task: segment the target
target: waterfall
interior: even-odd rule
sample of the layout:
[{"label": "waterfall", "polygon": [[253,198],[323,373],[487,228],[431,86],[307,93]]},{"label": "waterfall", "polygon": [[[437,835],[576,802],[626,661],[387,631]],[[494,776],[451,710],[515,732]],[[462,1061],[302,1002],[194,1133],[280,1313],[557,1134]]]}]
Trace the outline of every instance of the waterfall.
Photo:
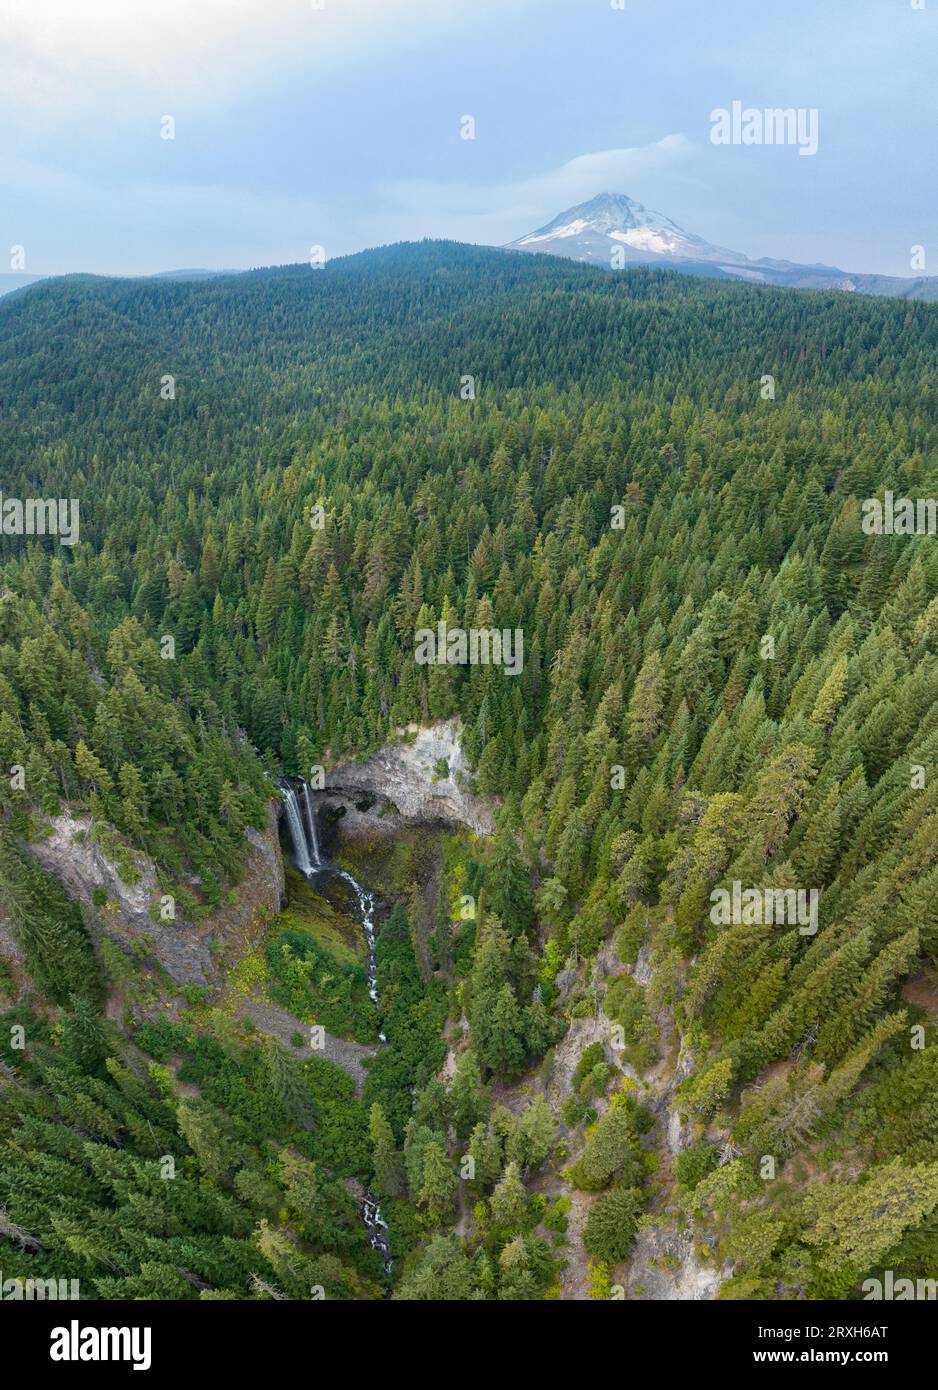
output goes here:
[{"label": "waterfall", "polygon": [[301,811],[296,791],[291,783],[286,781],[281,783],[281,790],[284,797],[286,812],[297,865],[301,872],[308,877],[322,866],[317,823],[307,782],[303,780],[301,784],[305,809],[305,819]]},{"label": "waterfall", "polygon": [[[338,875],[350,885],[357,897],[366,943],[368,993],[372,1001],[377,1005],[379,1001],[377,985],[377,932],[375,924],[376,903],[374,894],[364,888],[345,870],[338,870]],[[379,1038],[383,1043],[387,1040],[383,1032],[379,1032]]]},{"label": "waterfall", "polygon": [[[301,813],[297,794],[291,783],[284,781],[280,783],[297,867],[308,878],[316,877],[317,881],[333,876],[346,882],[355,894],[366,943],[367,975],[368,994],[375,1005],[379,1002],[377,983],[377,929],[375,921],[377,904],[374,893],[362,887],[349,872],[321,859],[317,825],[308,785],[304,779],[301,783],[308,827],[308,833]],[[371,1245],[381,1256],[387,1281],[387,1292],[389,1297],[392,1261],[387,1232],[379,1201],[373,1193],[366,1191],[361,1202],[360,1211]],[[382,1043],[388,1042],[382,1030],[378,1036]]]},{"label": "waterfall", "polygon": [[[375,919],[377,905],[374,893],[362,887],[350,873],[343,869],[334,868],[334,872],[350,886],[356,896],[366,943],[368,993],[376,1007],[379,1000],[377,984],[377,931]],[[387,1290],[390,1295],[390,1279],[392,1271],[392,1258],[388,1238],[388,1229],[382,1214],[380,1203],[373,1193],[366,1192],[361,1205],[362,1220],[368,1232],[371,1246],[381,1255],[388,1283]],[[388,1042],[385,1033],[380,1030],[379,1038],[382,1043]]]},{"label": "waterfall", "polygon": [[297,866],[306,877],[310,876],[313,870],[309,855],[307,839],[295,792],[291,786],[285,784],[281,789],[284,797],[285,807]]},{"label": "waterfall", "polygon": [[[370,1245],[381,1255],[386,1276],[390,1279],[392,1268],[392,1260],[387,1233],[388,1229],[381,1212],[380,1204],[372,1194],[366,1194],[361,1203],[361,1213],[363,1222],[368,1232]],[[386,1297],[391,1293],[389,1284]]]},{"label": "waterfall", "polygon": [[304,779],[302,786],[309,830],[309,842],[312,855],[312,862],[314,867],[319,867],[321,863],[321,857],[316,819],[311,801],[308,783]]}]

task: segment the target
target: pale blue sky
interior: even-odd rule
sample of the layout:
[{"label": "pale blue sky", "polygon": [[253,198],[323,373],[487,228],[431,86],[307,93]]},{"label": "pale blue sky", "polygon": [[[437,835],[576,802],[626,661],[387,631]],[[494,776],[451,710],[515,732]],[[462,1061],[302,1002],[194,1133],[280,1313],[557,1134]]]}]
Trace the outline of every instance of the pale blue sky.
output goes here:
[{"label": "pale blue sky", "polygon": [[[625,0],[621,11],[609,0],[325,0],[321,11],[309,0],[0,0],[0,270],[7,270],[8,247],[24,245],[28,273],[83,271],[141,273],[182,266],[236,267],[304,260],[315,243],[335,255],[392,240],[434,235],[498,244],[531,230],[571,204],[603,191],[626,192],[709,240],[749,254],[833,263],[849,270],[909,274],[910,246],[926,246],[926,272],[938,274],[938,0],[806,0]],[[821,148],[808,159],[789,147],[718,147],[710,144],[710,111],[738,100],[749,106],[817,107]],[[460,117],[475,116],[476,140],[459,139]],[[159,138],[164,115],[176,119],[176,139]]]}]

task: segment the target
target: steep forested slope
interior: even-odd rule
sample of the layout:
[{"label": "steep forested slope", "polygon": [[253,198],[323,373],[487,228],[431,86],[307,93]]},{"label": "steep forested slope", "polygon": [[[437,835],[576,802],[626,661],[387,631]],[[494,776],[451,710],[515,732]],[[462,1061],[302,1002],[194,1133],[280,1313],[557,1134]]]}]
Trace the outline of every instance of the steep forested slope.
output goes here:
[{"label": "steep forested slope", "polygon": [[[473,1139],[480,1196],[492,1195],[473,1239],[436,1235],[412,1260],[403,1295],[538,1297],[552,1280],[542,1212],[525,1206],[518,1173],[545,1160],[540,1112],[529,1145],[483,1097],[482,1084],[530,1069],[573,1020],[592,1015],[618,1027],[620,1061],[640,1077],[667,1048],[657,1030],[674,1026],[692,1066],[675,1099],[689,1134],[674,1171],[655,1175],[641,1141],[649,1119],[601,1053],[580,1070],[563,1125],[572,1185],[597,1197],[587,1246],[610,1267],[625,1257],[643,1200],[668,1208],[734,1264],[733,1290],[757,1297],[845,1296],[881,1265],[925,1274],[938,1242],[935,1036],[916,979],[937,948],[938,559],[933,536],[865,535],[859,502],[874,495],[935,496],[937,311],[928,306],[716,285],[643,270],[618,276],[471,248],[430,243],[370,253],[317,270],[290,268],[197,284],[76,279],[43,284],[0,308],[0,442],[4,496],[80,498],[81,542],[0,537],[0,758],[26,781],[0,790],[7,837],[30,837],[65,798],[113,825],[122,844],[148,848],[175,889],[211,904],[237,876],[239,832],[264,816],[262,766],[288,772],[379,745],[403,723],[461,716],[481,793],[502,800],[501,832],[481,867],[480,918],[462,953],[438,946],[453,1016],[465,1010],[471,1047],[452,1095],[408,1059],[407,1082],[427,1083],[411,1125],[384,1093],[371,1117],[378,1185],[419,1206],[428,1234],[456,1216],[448,1163]],[[49,996],[65,1008],[65,1034],[39,1038],[27,1085],[5,1084],[0,1102],[21,1123],[16,1153],[38,1150],[63,1120],[48,1161],[113,1221],[114,1197],[146,1206],[113,1125],[182,1127],[197,1165],[213,1149],[161,1071],[147,1085],[91,1016],[96,1003],[55,980]],[[232,1184],[263,1229],[266,1284],[288,1263],[268,1221],[283,1187],[314,1179],[268,1168],[251,1188],[236,1147],[207,1174],[223,1206],[192,1221],[228,1241],[232,1261],[199,1279],[230,1290],[247,1286]],[[524,673],[513,679],[496,667],[415,665],[414,631],[437,624],[522,629]],[[818,930],[710,921],[711,892],[735,884],[820,890]],[[27,866],[11,842],[0,872],[41,990],[61,940],[85,951],[83,929],[63,906],[47,931],[34,930]],[[398,918],[384,949],[434,1070],[441,1006],[431,990],[426,1010]],[[258,1144],[317,1124],[273,1053],[280,1107],[227,1141]],[[32,1196],[24,1168],[0,1180],[0,1202],[17,1228],[50,1226],[49,1205]],[[61,1107],[68,1069],[84,1072],[102,1153],[92,1153]],[[623,963],[642,959],[647,990],[624,971],[600,987],[592,963],[614,937]],[[376,1270],[356,1251],[327,1277],[348,1294]],[[120,1256],[133,1282],[157,1232]],[[165,1054],[205,1042],[147,1036]],[[239,1108],[218,1090],[211,1125]],[[311,1247],[346,1254],[335,1233]]]}]

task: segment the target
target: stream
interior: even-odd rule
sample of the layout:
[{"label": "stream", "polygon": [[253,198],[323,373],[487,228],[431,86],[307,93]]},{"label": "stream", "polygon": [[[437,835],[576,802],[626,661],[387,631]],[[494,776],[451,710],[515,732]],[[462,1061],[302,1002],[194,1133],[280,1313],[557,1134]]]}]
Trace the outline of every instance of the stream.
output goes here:
[{"label": "stream", "polygon": [[[285,780],[280,783],[296,866],[318,893],[330,881],[341,881],[349,887],[357,905],[357,914],[362,926],[366,943],[366,971],[369,997],[378,1006],[376,902],[375,895],[361,886],[349,872],[333,864],[322,856],[317,823],[307,782],[302,783],[302,808],[294,786]],[[389,1295],[392,1264],[386,1223],[383,1218],[379,1201],[373,1193],[366,1191],[360,1205],[360,1214],[367,1231],[371,1247],[381,1254]],[[388,1041],[382,1030],[378,1035],[382,1044]]]}]

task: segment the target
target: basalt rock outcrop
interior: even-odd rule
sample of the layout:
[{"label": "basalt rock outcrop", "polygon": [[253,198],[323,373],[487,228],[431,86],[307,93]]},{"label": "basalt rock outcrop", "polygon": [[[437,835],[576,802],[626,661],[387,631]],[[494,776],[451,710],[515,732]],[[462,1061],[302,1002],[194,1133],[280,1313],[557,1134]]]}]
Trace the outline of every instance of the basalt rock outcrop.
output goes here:
[{"label": "basalt rock outcrop", "polygon": [[267,919],[279,910],[284,896],[284,867],[278,838],[276,805],[271,805],[264,830],[246,829],[243,879],[236,888],[236,901],[217,908],[197,922],[187,920],[180,911],[172,921],[159,919],[160,889],[154,864],[142,853],[133,854],[134,883],[124,882],[119,867],[93,835],[92,817],[65,812],[47,823],[48,835],[25,846],[41,865],[62,883],[68,894],[93,911],[107,934],[133,956],[156,961],[175,985],[213,986],[221,981],[223,958],[248,949]]},{"label": "basalt rock outcrop", "polygon": [[492,834],[494,822],[491,808],[471,791],[471,774],[462,749],[460,723],[454,720],[430,726],[408,726],[400,741],[387,745],[365,761],[342,763],[325,772],[324,789],[314,794],[321,805],[343,808],[342,834],[392,832],[403,824],[451,823],[464,825],[478,834]]}]

